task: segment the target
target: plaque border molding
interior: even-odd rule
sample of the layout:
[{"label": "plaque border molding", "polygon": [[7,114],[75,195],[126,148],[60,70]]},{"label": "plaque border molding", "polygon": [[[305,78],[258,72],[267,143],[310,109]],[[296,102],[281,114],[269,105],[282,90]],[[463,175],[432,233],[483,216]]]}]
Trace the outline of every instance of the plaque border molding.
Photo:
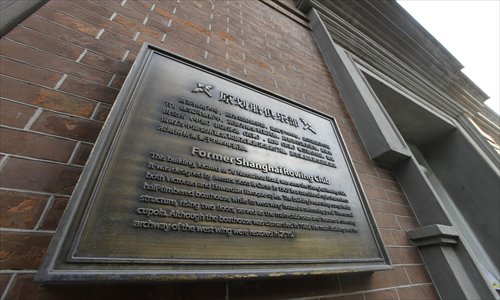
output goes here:
[{"label": "plaque border molding", "polygon": [[[312,275],[360,272],[368,272],[393,269],[374,218],[340,131],[334,118],[324,113],[245,81],[147,43],[142,47],[116,100],[97,140],[91,154],[51,243],[44,260],[35,278],[37,282],[44,284],[79,283],[162,282],[172,280],[205,280]],[[216,265],[210,263],[210,259],[205,260],[204,266],[200,267],[201,262],[185,262],[166,269],[164,263],[148,259],[138,263],[118,264],[114,258],[114,262],[104,261],[87,263],[80,261],[71,261],[71,248],[81,222],[88,210],[90,196],[94,191],[87,186],[95,186],[99,179],[97,175],[106,164],[106,153],[116,142],[115,137],[121,128],[124,117],[129,110],[137,87],[140,83],[144,71],[153,54],[158,54],[242,86],[249,89],[326,118],[331,121],[357,192],[380,256],[372,259],[335,259],[299,261],[265,261],[234,264],[230,261]],[[191,269],[184,267],[191,265]]]}]

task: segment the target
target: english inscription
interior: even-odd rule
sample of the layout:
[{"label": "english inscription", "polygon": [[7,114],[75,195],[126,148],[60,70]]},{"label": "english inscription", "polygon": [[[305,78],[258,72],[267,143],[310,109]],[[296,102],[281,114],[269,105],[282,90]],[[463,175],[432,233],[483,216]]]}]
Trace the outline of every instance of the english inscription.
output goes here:
[{"label": "english inscription", "polygon": [[[282,166],[248,160],[244,157],[210,152],[191,144],[189,160],[151,151],[149,160],[145,162],[145,180],[141,187],[146,194],[142,194],[137,198],[152,205],[137,207],[136,214],[149,219],[132,219],[133,228],[199,234],[222,234],[227,236],[250,237],[289,238],[312,231],[329,231],[350,234],[358,233],[346,192],[331,187],[332,183],[328,177],[317,174],[306,174],[299,170],[291,170]],[[168,135],[164,138],[181,137],[221,145],[244,152],[252,151],[244,145],[249,145],[331,167],[334,173],[336,166],[328,145],[300,135],[300,129],[293,133],[255,121],[255,115],[239,115],[188,99],[164,99],[164,104],[157,109],[162,113],[156,129]],[[221,92],[219,100],[226,104],[239,106],[243,110],[298,128],[298,119]],[[158,198],[159,194],[183,196],[184,200]],[[198,83],[193,92],[204,92],[210,97],[205,86]],[[312,125],[299,118],[304,125],[303,129],[313,132]],[[176,163],[190,168],[175,168]],[[155,203],[169,208],[153,206]],[[205,198],[213,202],[202,202]],[[289,179],[299,179],[298,183]],[[173,185],[184,186],[179,189]],[[212,89],[214,85],[206,85]],[[303,156],[297,155],[298,150]]]}]

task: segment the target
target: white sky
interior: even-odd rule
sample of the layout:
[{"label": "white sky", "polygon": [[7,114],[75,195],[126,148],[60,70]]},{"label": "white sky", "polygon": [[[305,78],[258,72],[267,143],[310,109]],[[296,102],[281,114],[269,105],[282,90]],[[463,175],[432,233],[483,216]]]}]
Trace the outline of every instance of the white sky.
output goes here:
[{"label": "white sky", "polygon": [[500,0],[396,0],[408,12],[459,60],[464,67],[462,71],[491,98],[484,103],[500,114],[500,14]]}]

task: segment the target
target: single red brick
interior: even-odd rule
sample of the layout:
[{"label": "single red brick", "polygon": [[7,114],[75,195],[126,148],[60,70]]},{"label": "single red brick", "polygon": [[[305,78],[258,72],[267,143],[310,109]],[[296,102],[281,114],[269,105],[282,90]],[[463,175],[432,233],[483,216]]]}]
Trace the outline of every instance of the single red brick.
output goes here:
[{"label": "single red brick", "polygon": [[[123,61],[126,63],[132,64],[134,63],[138,53],[136,52],[130,51]],[[163,46],[162,48],[164,48]]]},{"label": "single red brick", "polygon": [[14,127],[23,128],[33,115],[35,113],[36,109],[30,106],[25,105],[10,101],[2,99],[0,99],[0,124]]},{"label": "single red brick", "polygon": [[376,212],[373,213],[373,214],[377,224],[379,228],[397,229],[400,230],[401,228],[394,215],[387,214]]},{"label": "single red brick", "polygon": [[410,206],[406,205],[396,204],[383,201],[379,201],[382,211],[388,213],[397,215],[408,216],[413,216],[413,213]]},{"label": "single red brick", "polygon": [[377,271],[373,273],[367,273],[355,274],[357,273],[342,275],[340,276],[340,280],[342,288],[342,292],[347,293],[368,290],[386,288],[408,285],[410,283],[403,267],[396,267],[391,270],[381,271]]},{"label": "single red brick", "polygon": [[[370,175],[377,176],[377,173],[374,167],[369,165],[359,163],[355,162],[354,164],[355,168],[359,173],[366,174]],[[353,145],[355,144],[351,144],[351,146]],[[358,151],[360,151],[359,149]]]},{"label": "single red brick", "polygon": [[418,248],[412,247],[387,247],[387,251],[391,261],[394,264],[421,264],[422,260],[420,254],[417,249]]},{"label": "single red brick", "polygon": [[403,246],[410,246],[411,244],[409,240],[406,232],[402,230],[403,231],[391,231],[393,237],[396,244],[396,245]]},{"label": "single red brick", "polygon": [[13,275],[14,274],[0,274],[0,295],[3,295],[7,286]]},{"label": "single red brick", "polygon": [[420,227],[417,221],[414,217],[411,217],[397,216],[397,221],[400,225],[402,229],[406,231]]},{"label": "single red brick", "polygon": [[395,203],[404,204],[408,205],[408,202],[404,194],[395,192],[387,191],[386,190],[387,197],[388,195],[388,200]]},{"label": "single red brick", "polygon": [[56,229],[58,225],[62,215],[67,205],[69,198],[65,197],[55,197],[54,201],[41,227],[41,229],[48,230],[54,230]]},{"label": "single red brick", "polygon": [[84,166],[86,163],[91,151],[94,145],[85,143],[81,143],[75,153],[72,163],[76,165]]},{"label": "single red brick", "polygon": [[388,190],[390,190],[396,192],[402,193],[401,187],[400,187],[399,183],[396,182],[391,180],[381,179],[379,178],[377,181],[379,186]]},{"label": "single red brick", "polygon": [[208,300],[223,299],[225,296],[225,282],[203,282],[173,283],[166,283],[159,285],[143,284],[123,285],[119,286],[113,285],[93,285],[41,286],[33,281],[34,275],[28,274],[21,274],[16,277],[15,282],[5,300],[63,300],[67,299],[78,300],[96,299],[117,300],[124,300],[147,299],[201,299]]},{"label": "single red brick", "polygon": [[131,68],[131,65],[112,58],[107,57],[91,51],[86,53],[81,61],[81,63],[92,66],[105,71],[126,76]]},{"label": "single red brick", "polygon": [[137,52],[141,49],[141,44],[138,42],[115,33],[108,31],[104,31],[100,38],[100,40],[107,42],[115,46],[130,50],[131,51]]},{"label": "single red brick", "polygon": [[406,266],[405,268],[412,284],[431,283],[432,283],[432,281],[429,275],[425,266],[426,265],[417,265],[413,266]]},{"label": "single red brick", "polygon": [[363,188],[366,194],[367,198],[371,199],[384,200],[388,200],[388,197],[385,191],[385,190],[376,187],[365,185],[363,185]]},{"label": "single red brick", "polygon": [[386,290],[373,292],[369,293],[365,293],[365,299],[368,300],[399,300],[398,294],[397,293],[395,289],[389,289],[391,290]]},{"label": "single red brick", "polygon": [[9,191],[0,191],[0,198],[2,199],[0,202],[0,227],[33,229],[41,215],[47,202],[48,196]]},{"label": "single red brick", "polygon": [[39,265],[52,238],[52,234],[42,233],[31,233],[0,231],[0,240],[1,244],[0,259],[0,265],[2,269],[22,270],[25,269],[31,270],[38,269]]},{"label": "single red brick", "polygon": [[40,192],[54,193],[70,195],[81,173],[81,168],[45,162],[22,159],[18,158],[10,157],[0,174],[0,186],[8,188],[28,190]]},{"label": "single red brick", "polygon": [[371,185],[376,187],[378,186],[377,177],[361,173],[357,175],[359,176],[361,183],[362,183],[366,185]]},{"label": "single red brick", "polygon": [[378,167],[376,169],[379,176],[380,177],[384,179],[393,181],[397,182],[397,179],[394,173],[391,171]]},{"label": "single red brick", "polygon": [[368,200],[369,206],[373,212],[384,212],[381,207],[380,204],[381,201],[369,198]]},{"label": "single red brick", "polygon": [[136,43],[137,41],[138,45],[142,45],[143,43],[147,43],[160,47],[162,43],[161,43],[159,39],[156,39],[149,36],[148,35],[140,34],[138,37]]},{"label": "single red brick", "polygon": [[362,296],[364,295],[360,293],[360,294],[349,295],[331,296],[325,297],[321,297],[320,300],[364,300],[366,299]]},{"label": "single red brick", "polygon": [[58,111],[80,116],[89,117],[92,113],[96,104],[92,101],[53,90],[30,84],[4,76],[0,76],[0,96],[10,99],[23,102],[44,108]]},{"label": "single red brick", "polygon": [[116,89],[108,87],[103,85],[99,85],[89,81],[82,80],[72,77],[68,77],[63,83],[60,87],[60,90],[63,91],[80,96],[103,102],[112,104],[114,101],[119,91]]},{"label": "single red brick", "polygon": [[327,295],[335,294],[340,292],[337,276],[317,276],[315,277],[294,278],[280,279],[273,279],[245,281],[238,281],[233,283],[229,282],[229,294],[236,299],[286,299]]},{"label": "single red brick", "polygon": [[421,286],[416,286],[403,288],[399,288],[398,291],[400,298],[400,299],[411,300],[420,300],[424,299],[429,300],[436,300],[440,299],[440,298],[435,289],[433,285],[425,285]]},{"label": "single red brick", "polygon": [[116,75],[113,79],[110,85],[110,86],[114,88],[119,89],[121,88],[126,78],[125,76]]},{"label": "single red brick", "polygon": [[70,116],[47,111],[44,111],[38,118],[32,126],[32,130],[56,135],[87,142],[94,142],[96,139],[102,127],[102,123],[97,121],[74,117]]},{"label": "single red brick", "polygon": [[76,145],[76,142],[36,133],[27,132],[22,130],[18,130],[5,128],[0,128],[0,147],[3,152],[30,157],[63,162],[67,162],[71,155]]},{"label": "single red brick", "polygon": [[394,230],[379,229],[380,234],[385,245],[387,246],[396,245],[396,243],[393,238],[392,233]]},{"label": "single red brick", "polygon": [[94,119],[98,121],[104,122],[106,120],[111,109],[111,107],[112,106],[101,103],[97,109],[96,113],[95,111]]}]

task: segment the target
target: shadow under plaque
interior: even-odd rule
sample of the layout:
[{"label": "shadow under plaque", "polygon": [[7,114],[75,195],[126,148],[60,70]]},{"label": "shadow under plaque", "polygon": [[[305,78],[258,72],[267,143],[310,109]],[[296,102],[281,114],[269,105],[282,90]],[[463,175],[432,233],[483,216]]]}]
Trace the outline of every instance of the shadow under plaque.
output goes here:
[{"label": "shadow under plaque", "polygon": [[191,279],[211,279],[369,271],[391,268],[387,256],[336,123],[331,117],[263,89],[145,43],[132,68],[97,141],[37,277],[41,283],[83,282],[157,281]]}]

